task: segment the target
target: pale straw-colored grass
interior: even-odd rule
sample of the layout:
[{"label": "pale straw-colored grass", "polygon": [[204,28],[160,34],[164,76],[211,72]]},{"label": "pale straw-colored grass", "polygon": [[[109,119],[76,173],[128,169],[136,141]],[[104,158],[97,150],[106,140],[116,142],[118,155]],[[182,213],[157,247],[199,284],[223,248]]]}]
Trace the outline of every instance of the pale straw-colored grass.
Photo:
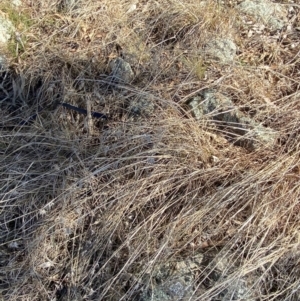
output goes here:
[{"label": "pale straw-colored grass", "polygon": [[[2,127],[0,135],[1,232],[0,237],[0,287],[3,300],[136,300],[151,284],[151,276],[159,265],[202,253],[220,252],[227,262],[223,272],[227,274],[214,287],[206,286],[206,290],[195,290],[195,300],[213,300],[230,283],[239,279],[247,279],[250,300],[297,300],[299,288],[300,229],[299,216],[300,173],[299,160],[299,81],[297,51],[279,43],[276,48],[261,47],[263,42],[241,34],[246,30],[233,4],[220,5],[215,1],[208,1],[204,9],[200,1],[140,1],[131,13],[134,3],[129,1],[78,1],[77,5],[66,6],[67,1],[26,1],[23,10],[33,21],[21,34],[26,36],[26,45],[16,58],[11,57],[16,72],[11,75],[17,86],[9,90],[10,80],[6,82],[7,88],[18,102],[22,92],[24,104],[11,115],[3,106],[2,124],[14,124],[16,115],[22,118],[34,113],[41,106],[45,108],[32,125],[13,128]],[[208,121],[196,122],[183,99],[204,87],[214,88],[229,96],[240,109],[256,121],[272,128],[278,133],[278,140],[274,146],[263,145],[252,151],[233,145],[224,138],[224,131]],[[131,86],[108,83],[108,60],[118,55],[118,47],[134,55],[138,76]],[[230,36],[238,45],[240,54],[235,65],[222,66],[204,56],[201,49],[214,36]],[[92,102],[92,109],[107,114],[111,117],[106,123],[95,121],[92,135],[86,130],[85,117],[55,106],[56,101],[65,101],[85,108],[87,96]],[[151,117],[132,119],[126,110],[128,100],[150,93],[154,96],[155,110]],[[216,263],[212,261],[197,272],[195,288],[207,282],[207,273]]]}]

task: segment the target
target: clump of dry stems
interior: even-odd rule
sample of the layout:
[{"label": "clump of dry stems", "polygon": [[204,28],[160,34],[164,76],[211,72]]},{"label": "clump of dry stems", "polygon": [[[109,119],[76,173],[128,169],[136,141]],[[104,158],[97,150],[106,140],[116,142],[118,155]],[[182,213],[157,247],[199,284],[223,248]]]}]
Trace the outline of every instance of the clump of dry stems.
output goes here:
[{"label": "clump of dry stems", "polygon": [[[199,300],[211,300],[228,282],[244,277],[249,281],[249,300],[296,300],[300,285],[300,225],[299,220],[300,200],[300,147],[299,60],[296,49],[289,48],[288,43],[269,43],[243,34],[244,26],[232,3],[222,4],[209,0],[204,8],[202,1],[108,1],[26,0],[21,11],[31,19],[31,24],[20,33],[27,41],[16,57],[10,56],[14,70],[4,82],[18,108],[12,112],[3,105],[1,116],[3,125],[13,124],[17,117],[24,118],[34,114],[41,106],[45,108],[32,125],[12,128],[3,126],[0,133],[1,157],[0,174],[1,187],[0,224],[0,289],[3,300],[58,300],[64,296],[69,300],[134,300],[139,295],[140,279],[150,274],[162,263],[202,253],[222,250],[231,265],[237,268],[218,286],[194,295]],[[273,129],[278,133],[278,140],[273,147],[262,145],[254,151],[232,145],[210,122],[196,122],[181,99],[205,86],[214,88],[231,97],[237,106],[256,121]],[[237,63],[225,67],[202,56],[202,49],[211,37],[230,36],[240,48]],[[107,83],[108,61],[117,56],[121,47],[122,52],[134,56],[136,80],[130,86],[113,86]],[[60,108],[53,109],[58,100],[84,107],[89,97],[93,110],[106,113],[112,118],[106,122],[94,122],[92,134],[87,129],[85,117]],[[132,119],[126,111],[126,97],[139,97],[145,93],[154,94],[155,110],[152,116]]]}]

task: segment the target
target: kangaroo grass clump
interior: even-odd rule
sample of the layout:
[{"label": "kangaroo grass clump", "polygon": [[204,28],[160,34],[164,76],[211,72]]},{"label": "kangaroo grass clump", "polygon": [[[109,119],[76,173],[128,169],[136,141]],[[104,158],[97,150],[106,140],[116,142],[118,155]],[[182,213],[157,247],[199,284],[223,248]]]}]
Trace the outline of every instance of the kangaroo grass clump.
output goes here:
[{"label": "kangaroo grass clump", "polygon": [[[298,17],[299,6],[292,6],[296,17],[290,16],[290,27],[278,32],[257,26],[252,16],[246,20],[238,9],[238,1],[110,1],[24,0],[18,9],[5,2],[0,5],[0,12],[13,19],[25,44],[20,51],[12,53],[3,47],[11,66],[1,73],[0,178],[0,300],[160,300],[163,288],[168,285],[175,291],[165,300],[299,300],[300,217],[300,134]],[[253,150],[234,143],[229,138],[229,129],[214,117],[221,112],[214,110],[202,119],[196,119],[187,103],[205,90],[216,91],[230,98],[236,109],[261,126],[272,129],[277,137],[272,145],[257,140]],[[222,62],[208,51],[210,42],[216,38],[236,43],[236,52],[231,61]],[[131,65],[134,76],[129,84],[115,77],[109,63],[119,57]],[[190,285],[179,299],[181,275],[185,263],[201,257],[200,264],[194,264],[187,281]],[[87,111],[85,115],[59,105],[64,102]],[[91,112],[100,112],[109,118],[92,118]],[[173,276],[176,280],[172,285],[166,279]]]}]

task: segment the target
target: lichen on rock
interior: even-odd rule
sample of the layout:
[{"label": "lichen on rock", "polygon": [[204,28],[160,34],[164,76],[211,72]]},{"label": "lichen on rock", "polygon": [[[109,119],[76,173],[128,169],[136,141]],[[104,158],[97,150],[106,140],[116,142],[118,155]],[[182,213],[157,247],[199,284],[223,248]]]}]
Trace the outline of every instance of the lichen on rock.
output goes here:
[{"label": "lichen on rock", "polygon": [[284,26],[286,19],[287,12],[283,5],[266,0],[246,0],[238,5],[238,9],[242,12],[246,14],[254,17],[257,21],[261,21],[272,29],[276,30],[280,29]]},{"label": "lichen on rock", "polygon": [[125,83],[130,83],[134,78],[134,73],[132,69],[130,64],[120,57],[118,57],[110,61],[109,65],[111,72],[111,76],[113,80],[118,82]]},{"label": "lichen on rock", "polygon": [[6,18],[5,17],[5,16],[0,14],[0,44],[6,44],[9,40],[11,37],[14,30],[15,30],[13,25],[11,21]]},{"label": "lichen on rock", "polygon": [[193,98],[188,102],[192,113],[198,121],[205,120],[214,123],[217,128],[221,129],[226,138],[233,142],[234,144],[252,149],[259,147],[260,144],[267,144],[271,145],[275,143],[276,139],[276,135],[275,131],[256,122],[239,110],[237,106],[233,103],[231,99],[224,95],[213,90],[206,89],[200,95]]}]

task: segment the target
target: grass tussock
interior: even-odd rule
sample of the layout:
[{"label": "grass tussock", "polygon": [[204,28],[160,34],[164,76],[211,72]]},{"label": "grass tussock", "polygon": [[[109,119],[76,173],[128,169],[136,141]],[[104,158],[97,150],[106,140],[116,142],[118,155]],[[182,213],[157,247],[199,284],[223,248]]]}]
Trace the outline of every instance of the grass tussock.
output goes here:
[{"label": "grass tussock", "polygon": [[[202,254],[207,262],[194,275],[194,300],[217,300],[230,283],[242,280],[247,282],[246,300],[299,300],[300,225],[299,220],[300,200],[300,152],[299,63],[296,33],[276,36],[266,33],[269,37],[247,35],[247,28],[235,6],[235,1],[204,1],[183,1],[75,1],[59,0],[33,1],[25,0],[22,8],[23,14],[14,13],[21,37],[27,42],[10,55],[12,71],[2,74],[1,98],[0,167],[0,291],[2,300],[141,300],[152,285],[159,266]],[[230,97],[238,108],[257,122],[274,130],[279,136],[274,146],[262,144],[253,151],[232,144],[226,139],[222,130],[206,120],[196,122],[185,103],[188,99],[204,89],[216,89]],[[206,55],[205,48],[212,37],[229,37],[238,45],[238,55],[234,64],[223,65]],[[108,62],[121,54],[133,67],[136,77],[129,86],[110,81]],[[108,114],[110,119],[89,124],[85,116],[74,113],[56,105],[59,101],[86,108],[87,101],[91,102],[92,110]],[[134,99],[144,98],[152,94],[155,110],[151,115],[137,118],[130,115],[127,104]],[[226,258],[222,271],[224,275],[212,286],[210,271]],[[14,127],[16,123],[40,111],[33,124]],[[299,18],[292,18],[293,26],[299,26]]]}]

